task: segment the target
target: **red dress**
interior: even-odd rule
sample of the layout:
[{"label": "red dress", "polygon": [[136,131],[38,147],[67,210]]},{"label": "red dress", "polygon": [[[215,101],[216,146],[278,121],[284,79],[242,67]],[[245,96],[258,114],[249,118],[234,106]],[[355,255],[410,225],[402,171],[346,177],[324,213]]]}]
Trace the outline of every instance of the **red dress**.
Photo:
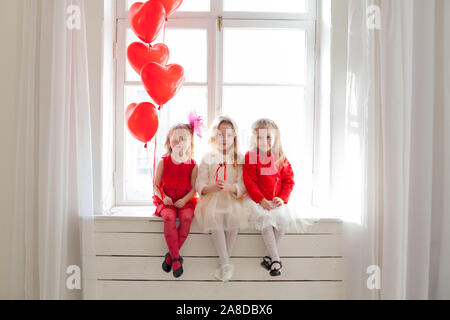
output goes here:
[{"label": "red dress", "polygon": [[[170,155],[163,158],[163,170],[161,183],[161,187],[164,193],[172,199],[174,203],[185,196],[186,194],[190,192],[193,187],[191,184],[191,174],[196,164],[195,160],[192,159],[186,163],[174,164]],[[156,194],[153,197],[153,202],[156,207],[154,215],[159,216],[162,209],[166,207],[175,208],[172,206],[166,206],[160,198]],[[195,196],[190,200],[180,210],[187,208],[192,208],[194,211],[198,198]]]},{"label": "red dress", "polygon": [[283,200],[285,204],[287,204],[291,193],[294,187],[294,175],[291,165],[286,158],[284,161],[284,166],[276,166],[276,157],[271,154],[267,155],[258,153],[258,151],[254,150],[249,152],[245,156],[245,163],[243,167],[243,175],[245,186],[250,197],[255,203],[259,203],[264,198],[270,201],[275,197],[277,197]]}]

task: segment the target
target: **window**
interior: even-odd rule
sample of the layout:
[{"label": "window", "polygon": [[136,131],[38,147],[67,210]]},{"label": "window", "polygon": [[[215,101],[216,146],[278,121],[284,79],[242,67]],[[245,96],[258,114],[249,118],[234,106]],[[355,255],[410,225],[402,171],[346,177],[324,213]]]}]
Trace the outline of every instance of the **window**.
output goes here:
[{"label": "window", "polygon": [[[304,203],[311,202],[313,157],[315,40],[315,0],[185,0],[179,10],[169,19],[166,29],[155,43],[164,42],[168,45],[171,54],[169,62],[183,65],[187,76],[185,84],[177,96],[164,107],[160,114],[160,128],[157,135],[156,162],[164,151],[164,142],[168,128],[178,122],[186,122],[188,112],[196,110],[204,119],[208,126],[218,114],[227,114],[237,121],[240,132],[241,152],[245,152],[249,141],[251,124],[257,119],[263,117],[273,118],[280,126],[283,146],[289,159],[293,165],[296,177],[295,200]],[[116,163],[115,185],[117,205],[150,205],[153,192],[150,172],[153,166],[154,144],[146,149],[128,133],[124,121],[124,111],[127,105],[133,102],[152,101],[141,85],[138,75],[130,68],[126,59],[126,48],[132,41],[139,41],[128,25],[127,10],[134,0],[117,0],[116,91]],[[200,160],[203,153],[207,151],[207,131],[204,139],[196,139],[196,161]]]}]

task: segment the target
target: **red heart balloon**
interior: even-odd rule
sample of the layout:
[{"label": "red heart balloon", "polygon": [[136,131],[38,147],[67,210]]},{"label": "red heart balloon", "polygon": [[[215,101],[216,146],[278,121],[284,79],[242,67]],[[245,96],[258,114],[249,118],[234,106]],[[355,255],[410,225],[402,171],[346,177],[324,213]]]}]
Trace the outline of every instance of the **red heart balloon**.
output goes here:
[{"label": "red heart balloon", "polygon": [[166,65],[169,59],[169,51],[168,47],[164,44],[158,44],[152,47],[148,47],[148,46],[140,42],[135,42],[130,44],[127,50],[127,54],[128,60],[130,64],[136,72],[140,75],[142,69],[146,64],[150,62],[154,62],[162,65]]},{"label": "red heart balloon", "polygon": [[165,104],[174,97],[181,88],[184,82],[185,78],[184,70],[182,66],[175,64],[164,66],[152,62],[143,67],[141,72],[141,76],[144,87],[152,99],[160,106]]},{"label": "red heart balloon", "polygon": [[158,129],[159,125],[159,121],[156,109],[153,104],[148,102],[144,102],[139,104],[133,103],[128,106],[126,110],[126,120],[127,126],[131,134],[138,140],[144,143],[150,142],[155,135]]},{"label": "red heart balloon", "polygon": [[172,15],[181,5],[183,1],[184,0],[154,0],[162,3],[165,9],[166,15],[168,17]]},{"label": "red heart balloon", "polygon": [[144,3],[140,2],[135,3],[130,7],[129,14],[129,21],[132,29],[138,37],[141,40],[146,43],[151,43],[156,40],[164,25],[166,18],[165,10],[163,5],[159,2],[155,1],[148,1]]}]

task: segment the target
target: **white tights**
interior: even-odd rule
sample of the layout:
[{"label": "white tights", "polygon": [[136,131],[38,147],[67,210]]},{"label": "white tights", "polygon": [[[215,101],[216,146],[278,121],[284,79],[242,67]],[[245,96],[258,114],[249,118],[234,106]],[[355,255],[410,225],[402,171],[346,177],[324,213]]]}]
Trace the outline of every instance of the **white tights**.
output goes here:
[{"label": "white tights", "polygon": [[268,254],[272,260],[273,261],[280,261],[280,259],[278,251],[278,247],[279,243],[285,232],[282,230],[278,230],[275,228],[271,226],[267,227],[262,230],[262,236],[264,240]]},{"label": "white tights", "polygon": [[230,258],[234,244],[238,234],[239,229],[233,229],[228,231],[218,230],[212,230],[211,232],[214,244],[217,252],[219,256],[220,263],[222,266],[230,263]]}]

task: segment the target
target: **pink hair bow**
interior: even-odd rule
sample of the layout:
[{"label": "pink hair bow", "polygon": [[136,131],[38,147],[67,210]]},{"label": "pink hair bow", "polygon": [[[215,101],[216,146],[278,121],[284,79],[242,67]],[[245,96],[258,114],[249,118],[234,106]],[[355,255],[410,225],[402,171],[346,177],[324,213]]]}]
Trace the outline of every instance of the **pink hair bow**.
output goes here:
[{"label": "pink hair bow", "polygon": [[189,123],[191,126],[194,132],[201,138],[202,138],[202,130],[204,126],[203,119],[200,115],[199,117],[195,111],[190,113],[189,112],[188,120],[189,118]]}]

